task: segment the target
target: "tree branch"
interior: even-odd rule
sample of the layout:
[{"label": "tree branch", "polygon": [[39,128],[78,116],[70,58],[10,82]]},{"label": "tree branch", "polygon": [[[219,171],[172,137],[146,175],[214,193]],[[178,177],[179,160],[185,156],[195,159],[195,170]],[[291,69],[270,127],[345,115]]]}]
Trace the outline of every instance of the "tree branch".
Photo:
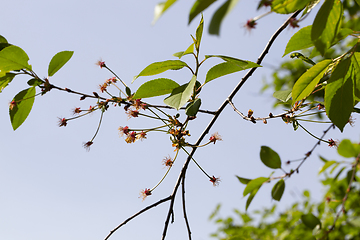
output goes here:
[{"label": "tree branch", "polygon": [[162,199],[153,204],[146,207],[141,210],[132,216],[127,219],[115,228],[112,230],[110,232],[105,238],[104,240],[105,240],[109,239],[111,235],[115,232],[121,227],[134,218],[152,208],[157,206],[158,205],[162,203],[170,200],[171,198],[171,196],[169,196],[167,197]]},{"label": "tree branch", "polygon": [[[229,102],[235,96],[242,86],[253,73],[257,68],[251,68],[247,73],[240,81],[230,94],[227,99],[223,102],[216,112],[216,113],[202,133],[195,144],[196,146],[199,145],[204,138],[212,127],[221,113]],[[173,192],[171,195],[171,200],[162,235],[162,240],[165,239],[170,218],[173,209],[176,193],[181,182],[186,173],[187,169],[192,157],[195,153],[197,148],[192,148],[190,154],[185,162],[174,187]],[[256,63],[260,64],[268,52],[278,35],[286,28],[289,23],[290,19],[294,18],[302,11],[297,11],[288,18],[282,25],[273,35],[270,39],[268,43],[258,59]]]}]

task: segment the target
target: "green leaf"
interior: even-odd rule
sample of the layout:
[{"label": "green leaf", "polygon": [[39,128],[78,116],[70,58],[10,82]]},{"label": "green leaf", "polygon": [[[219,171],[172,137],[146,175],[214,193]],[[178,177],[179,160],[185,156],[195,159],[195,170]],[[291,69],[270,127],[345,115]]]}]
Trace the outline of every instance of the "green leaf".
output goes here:
[{"label": "green leaf", "polygon": [[241,183],[246,185],[247,184],[253,179],[251,179],[244,178],[237,176],[236,176]]},{"label": "green leaf", "polygon": [[330,120],[342,131],[344,127],[348,121],[354,106],[354,99],[352,75],[352,67],[350,67],[350,58],[347,58],[339,63],[336,67],[331,76],[325,88],[325,94],[324,101],[326,112]]},{"label": "green leaf", "polygon": [[270,168],[275,169],[281,168],[281,161],[279,155],[273,150],[269,147],[265,146],[261,146],[260,154],[260,158],[261,160],[264,164],[265,165]]},{"label": "green leaf", "polygon": [[327,161],[319,171],[318,174],[320,174],[326,170],[328,168],[334,164],[338,162],[335,161],[334,160],[330,161]]},{"label": "green leaf", "polygon": [[317,50],[324,56],[325,52],[328,50],[335,38],[340,28],[341,20],[343,13],[342,5],[341,1],[335,0],[326,0],[318,12],[313,23],[311,34],[311,38]]},{"label": "green leaf", "polygon": [[345,139],[341,141],[337,149],[338,154],[346,158],[350,158],[357,157],[359,153],[359,151],[356,147],[356,145],[352,143],[349,139]]},{"label": "green leaf", "polygon": [[206,77],[205,83],[207,83],[215,79],[223,76],[229,74],[240,71],[244,70],[243,68],[231,62],[223,62],[213,67],[207,72]]},{"label": "green leaf", "polygon": [[321,156],[319,156],[320,160],[324,162],[324,163],[328,162],[328,160]]},{"label": "green leaf", "polygon": [[20,48],[16,46],[11,45],[11,46],[6,47],[0,51],[0,77],[4,77],[6,73],[11,71],[24,69],[31,70],[31,66],[28,63],[29,58],[25,52]]},{"label": "green leaf", "polygon": [[155,24],[156,22],[168,8],[174,4],[177,0],[167,0],[166,2],[162,2],[156,5],[154,11],[154,18],[152,22],[152,24]]},{"label": "green leaf", "polygon": [[33,78],[35,79],[31,79],[26,83],[30,86],[38,86],[44,83],[44,81],[40,79],[37,79]]},{"label": "green leaf", "polygon": [[303,74],[295,83],[292,90],[293,104],[297,101],[307,97],[311,94],[315,87],[323,76],[332,60],[327,59],[318,63]]},{"label": "green leaf", "polygon": [[292,96],[292,89],[287,89],[289,90],[285,90],[277,91],[273,93],[273,97],[274,97],[283,102],[287,102]]},{"label": "green leaf", "polygon": [[143,83],[136,92],[133,98],[136,99],[153,97],[171,93],[175,88],[179,87],[179,84],[174,81],[170,79],[164,78],[158,78],[160,79],[156,79]]},{"label": "green leaf", "polygon": [[262,185],[264,183],[267,181],[268,181],[269,178],[264,177],[260,177],[255,179],[254,179],[249,182],[245,188],[243,194],[243,196],[245,196],[250,193],[254,191],[254,190],[258,190]]},{"label": "green leaf", "polygon": [[281,201],[280,200],[283,194],[285,187],[285,181],[282,179],[280,179],[274,186],[271,193],[273,199],[277,201]]},{"label": "green leaf", "polygon": [[355,0],[355,1],[358,5],[359,7],[360,5],[360,0]]},{"label": "green leaf", "polygon": [[251,192],[247,200],[246,205],[246,210],[247,210],[256,194],[258,191],[260,187],[256,189]]},{"label": "green leaf", "polygon": [[292,123],[294,131],[295,131],[299,128],[299,124],[297,120],[294,120]]},{"label": "green leaf", "polygon": [[178,57],[179,59],[185,55],[190,54],[194,52],[194,43],[193,43],[184,51],[178,52],[173,54],[173,56]]},{"label": "green leaf", "polygon": [[272,11],[278,13],[283,14],[287,14],[295,12],[295,11],[303,9],[311,0],[275,0],[272,2],[271,9]]},{"label": "green leaf", "polygon": [[193,103],[192,101],[187,107],[185,112],[187,114],[185,115],[192,116],[196,116],[197,113],[201,105],[201,99],[200,98],[196,99]]},{"label": "green leaf", "polygon": [[69,61],[72,56],[74,52],[72,51],[62,51],[53,56],[53,57],[50,62],[48,69],[48,76],[52,76]]},{"label": "green leaf", "polygon": [[255,67],[260,67],[262,66],[253,62],[239,59],[231,57],[220,55],[205,55],[205,57],[206,59],[214,57],[219,58],[227,62],[230,62],[235,64],[243,68],[243,70]]},{"label": "green leaf", "polygon": [[31,87],[29,88],[24,90],[20,92],[15,96],[13,100],[16,104],[12,104],[10,108],[9,109],[10,118],[13,129],[14,130],[15,130],[25,121],[31,110],[34,102],[35,96],[36,90],[35,92],[35,87]]},{"label": "green leaf", "polygon": [[212,18],[209,27],[209,34],[215,35],[219,35],[220,30],[220,26],[223,20],[230,11],[232,10],[239,0],[227,0],[222,6],[217,9]]},{"label": "green leaf", "polygon": [[140,75],[135,76],[133,80],[134,82],[138,77],[143,76],[149,76],[158,74],[164,72],[168,70],[178,70],[188,65],[186,63],[180,60],[166,60],[168,61],[156,62],[151,64],[144,69],[138,74]]},{"label": "green leaf", "polygon": [[8,43],[8,42],[5,37],[4,38],[1,34],[0,37],[0,43]]},{"label": "green leaf", "polygon": [[1,77],[0,78],[0,94],[7,85],[8,87],[8,85],[13,79],[16,75],[17,74],[10,73],[6,73],[5,76]]},{"label": "green leaf", "polygon": [[202,12],[207,8],[213,3],[217,0],[196,0],[192,7],[190,11],[189,17],[189,21],[188,24],[190,24],[193,19],[200,13]]},{"label": "green leaf", "polygon": [[[353,69],[352,76],[354,87],[354,96],[358,102],[359,100],[360,102],[360,52],[355,52],[351,57],[351,62]],[[358,111],[357,111],[358,113],[360,112]],[[355,110],[356,112],[356,109]]]},{"label": "green leaf", "polygon": [[194,74],[193,76],[189,83],[187,84],[182,85],[174,89],[173,90],[171,94],[171,95],[164,99],[164,103],[171,107],[172,107],[178,110],[190,99],[193,92],[196,81],[196,77]]},{"label": "green leaf", "polygon": [[199,50],[200,45],[202,37],[203,31],[203,24],[204,26],[203,16],[202,16],[198,27],[196,31],[196,48]]},{"label": "green leaf", "polygon": [[308,227],[308,228],[313,229],[318,225],[319,225],[321,229],[321,223],[319,219],[311,213],[307,214],[303,214],[301,217],[302,222]]}]

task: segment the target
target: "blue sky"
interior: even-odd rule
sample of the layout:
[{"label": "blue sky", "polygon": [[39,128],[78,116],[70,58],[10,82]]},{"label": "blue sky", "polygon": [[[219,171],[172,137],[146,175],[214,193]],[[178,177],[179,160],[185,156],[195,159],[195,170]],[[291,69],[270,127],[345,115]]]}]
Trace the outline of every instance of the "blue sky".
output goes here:
[{"label": "blue sky", "polygon": [[[71,117],[71,109],[78,107],[87,108],[95,103],[90,100],[80,102],[77,96],[54,90],[44,96],[36,98],[34,107],[25,123],[16,132],[12,130],[8,114],[8,104],[16,93],[27,87],[27,78],[18,77],[0,94],[1,158],[0,179],[1,203],[0,234],[2,239],[21,240],[102,239],[121,222],[144,207],[170,194],[186,156],[182,153],[165,181],[143,202],[138,198],[140,189],[153,187],[166,171],[160,163],[164,157],[174,154],[167,135],[151,133],[145,141],[128,144],[118,136],[117,127],[126,125],[135,128],[156,126],[157,122],[144,119],[128,119],[122,108],[112,108],[105,115],[100,131],[90,152],[83,150],[82,143],[90,140],[96,129],[99,118],[98,112],[71,122],[64,128],[57,127],[57,117]],[[175,58],[171,54],[185,50],[192,42],[190,34],[194,34],[200,17],[195,18],[191,24],[187,25],[188,14],[193,1],[179,1],[162,16],[155,25],[151,25],[156,0],[146,1],[61,1],[26,1],[14,0],[2,5],[0,33],[10,42],[26,50],[35,73],[46,78],[48,64],[54,54],[66,50],[75,51],[72,59],[50,80],[53,84],[88,93],[98,90],[98,85],[113,76],[109,72],[96,66],[95,62],[101,59],[129,84],[134,76],[151,63]],[[195,240],[209,239],[209,234],[215,231],[215,224],[207,219],[217,204],[222,203],[221,216],[225,217],[231,215],[234,207],[244,211],[246,199],[242,197],[244,186],[239,183],[235,175],[247,178],[269,176],[272,170],[265,167],[259,159],[260,146],[266,145],[278,152],[283,161],[300,158],[317,142],[302,130],[294,132],[291,126],[283,123],[280,119],[269,121],[267,125],[249,123],[242,119],[228,106],[209,133],[219,132],[224,141],[198,150],[194,157],[209,174],[221,177],[222,183],[215,188],[194,164],[190,164],[186,180],[186,190],[188,215]],[[221,54],[255,62],[273,33],[288,16],[282,15],[270,15],[258,23],[255,30],[249,33],[242,27],[246,20],[264,12],[255,12],[257,1],[244,0],[239,3],[223,22],[220,37],[204,34],[200,54]],[[298,30],[286,29],[277,40],[263,63],[263,68],[257,70],[234,99],[235,104],[243,113],[252,108],[255,116],[266,116],[269,112],[280,113],[281,109],[270,109],[274,101],[271,92],[259,93],[264,79],[270,80],[271,68],[280,64],[287,41]],[[310,189],[314,200],[320,200],[321,192],[317,173],[321,164],[318,158],[319,153],[330,159],[339,159],[335,151],[322,144],[300,170],[300,174],[295,175],[286,181],[285,193],[279,205],[283,208],[300,199],[303,189]],[[168,207],[166,202],[130,222],[113,235],[111,239],[160,239]],[[208,84],[202,91],[203,109],[216,110],[245,73],[245,71],[221,78]],[[179,198],[175,204],[175,223],[169,227],[167,240],[185,239],[187,235],[181,209]],[[263,187],[253,201],[250,211],[272,205],[270,194],[273,183]],[[194,142],[212,117],[200,114],[197,120],[190,123],[190,141]],[[359,142],[358,126],[353,127],[346,126],[342,135],[335,129],[326,137],[336,139],[348,138]],[[190,81],[191,75],[185,68],[179,71],[162,73],[159,77],[169,77],[180,83]],[[203,81],[208,69],[221,61],[209,60],[200,70],[199,79]],[[221,0],[204,13],[205,30],[215,9],[221,5]],[[327,126],[306,124],[319,137]],[[151,77],[144,77],[136,80],[130,87],[134,90]],[[314,13],[301,23],[301,27],[309,25],[314,17]],[[162,98],[153,98],[151,102],[162,104]],[[191,57],[187,56],[183,59],[190,64],[194,63]],[[273,175],[280,175],[282,171],[276,171]]]}]

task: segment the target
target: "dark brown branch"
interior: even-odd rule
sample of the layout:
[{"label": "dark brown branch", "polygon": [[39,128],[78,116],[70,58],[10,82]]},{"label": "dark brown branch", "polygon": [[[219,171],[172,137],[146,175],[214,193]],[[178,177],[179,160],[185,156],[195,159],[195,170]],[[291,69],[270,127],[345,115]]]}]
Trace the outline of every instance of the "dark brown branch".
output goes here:
[{"label": "dark brown branch", "polygon": [[173,197],[169,196],[166,198],[164,198],[160,200],[155,203],[144,208],[132,216],[127,219],[115,228],[112,230],[110,232],[106,237],[104,240],[110,239],[108,238],[121,227],[134,218],[152,208],[155,207],[160,204],[164,202],[168,201]]},{"label": "dark brown branch", "polygon": [[[251,68],[247,73],[240,81],[237,86],[236,86],[228,97],[221,105],[216,112],[216,113],[203,132],[199,137],[195,145],[200,145],[201,142],[208,133],[216,121],[219,116],[226,106],[238,92],[242,86],[253,73],[257,68]],[[185,162],[174,187],[170,204],[169,209],[165,223],[163,231],[162,240],[164,240],[166,236],[167,230],[169,223],[171,213],[173,210],[174,202],[177,190],[183,177],[185,176],[188,166],[197,148],[193,148],[190,154]],[[291,19],[296,17],[301,11],[297,11],[288,18],[282,25],[274,34],[270,39],[268,43],[258,59],[256,64],[260,64],[265,56],[268,52],[276,38],[287,26],[290,20]]]},{"label": "dark brown branch", "polygon": [[185,198],[185,177],[183,177],[182,180],[182,198],[183,212],[184,218],[186,225],[188,233],[189,240],[191,240],[191,233],[190,226],[188,220],[186,211]]}]

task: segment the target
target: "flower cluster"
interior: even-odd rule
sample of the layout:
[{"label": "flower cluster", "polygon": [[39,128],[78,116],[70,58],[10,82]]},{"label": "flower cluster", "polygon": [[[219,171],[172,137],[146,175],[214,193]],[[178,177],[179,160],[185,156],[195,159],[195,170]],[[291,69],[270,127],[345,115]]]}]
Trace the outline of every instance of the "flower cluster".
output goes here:
[{"label": "flower cluster", "polygon": [[139,132],[131,131],[128,126],[122,127],[121,126],[118,128],[119,132],[119,136],[121,137],[126,136],[125,141],[128,143],[133,143],[137,140],[141,140],[146,139],[146,132],[143,131]]}]

